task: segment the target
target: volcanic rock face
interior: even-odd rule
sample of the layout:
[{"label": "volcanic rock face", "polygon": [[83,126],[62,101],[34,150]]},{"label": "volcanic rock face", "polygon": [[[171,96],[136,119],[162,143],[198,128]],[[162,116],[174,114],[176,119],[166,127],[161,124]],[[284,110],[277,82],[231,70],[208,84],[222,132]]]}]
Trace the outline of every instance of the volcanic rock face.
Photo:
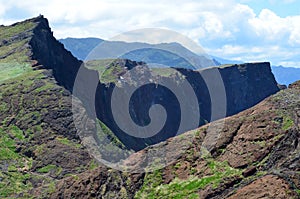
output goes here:
[{"label": "volcanic rock face", "polygon": [[[150,123],[150,119],[148,114],[150,107],[154,104],[161,104],[167,111],[167,118],[164,126],[156,135],[149,138],[137,138],[129,135],[120,128],[120,124],[114,120],[111,108],[112,101],[111,96],[116,85],[115,81],[109,85],[99,82],[99,76],[96,71],[85,68],[83,64],[62,47],[64,46],[55,40],[49,27],[47,20],[41,17],[31,20],[38,25],[33,29],[33,35],[29,43],[32,49],[32,57],[42,68],[51,69],[57,82],[72,92],[73,87],[78,71],[81,65],[80,75],[81,73],[82,83],[77,96],[84,104],[87,110],[92,110],[96,107],[96,113],[89,112],[91,117],[96,117],[107,125],[127,148],[135,150],[139,150],[149,145],[158,143],[183,132],[220,118],[235,114],[256,104],[268,96],[275,93],[279,90],[277,84],[271,71],[269,63],[248,64],[206,69],[200,71],[196,71],[184,69],[176,69],[187,80],[194,90],[198,101],[199,107],[191,107],[195,105],[190,105],[190,110],[195,110],[200,109],[200,118],[196,125],[192,125],[180,131],[179,126],[181,120],[181,105],[176,96],[172,93],[174,90],[155,85],[155,82],[141,87],[130,86],[136,90],[130,101],[129,111],[133,121],[139,125],[144,126]],[[176,90],[183,96],[188,95],[183,87],[183,80],[178,77],[161,77],[161,81],[168,85],[173,84]],[[132,81],[137,77],[139,78],[154,79],[154,77],[148,74],[139,73],[127,79],[127,83]],[[129,70],[143,63],[125,61],[124,65],[118,63],[121,67],[125,67]],[[219,83],[223,85],[225,92],[223,96],[221,93],[212,93]],[[216,114],[212,112],[219,108],[218,106],[225,107],[224,113]],[[197,118],[197,111],[195,113],[191,112],[188,119]],[[216,82],[212,81],[208,82],[206,80],[216,78]],[[222,104],[221,98],[223,98],[224,103]],[[215,76],[219,74],[219,79]],[[213,103],[213,99],[218,101]],[[97,90],[93,90],[97,86]]]},{"label": "volcanic rock face", "polygon": [[[151,73],[147,74],[147,69],[142,73],[133,75],[129,78],[122,81],[123,92],[127,92],[125,88],[132,82],[132,76],[142,78],[153,79],[154,83],[143,83],[143,80],[136,80],[143,86],[129,86],[132,90],[136,90],[130,100],[128,111],[131,113],[132,120],[140,125],[149,124],[151,120],[148,115],[150,107],[154,104],[160,104],[165,108],[168,116],[165,124],[161,131],[149,139],[137,138],[130,136],[119,128],[119,124],[114,119],[111,108],[112,98],[112,93],[116,87],[115,83],[108,84],[99,83],[96,95],[96,105],[97,117],[107,125],[127,147],[138,151],[148,145],[158,143],[169,138],[187,131],[211,121],[235,114],[256,104],[270,95],[276,93],[279,89],[275,80],[271,72],[269,63],[257,63],[251,64],[235,65],[226,67],[205,69],[200,71],[196,71],[184,69],[175,69],[181,75],[165,77],[159,77],[159,81],[164,85],[174,85],[171,89],[161,86],[157,86],[155,82],[155,78]],[[197,112],[191,111],[200,109],[200,116],[199,121],[196,126],[191,126],[183,131],[179,131],[179,125],[183,116],[181,108],[183,107],[177,96],[192,96],[186,89],[182,89],[186,81],[190,84],[197,99],[198,103],[197,107],[192,103],[187,105],[190,111],[186,119],[190,120],[197,117]],[[126,123],[126,119],[122,122]]]},{"label": "volcanic rock face", "polygon": [[[180,198],[238,198],[252,199],[260,198],[299,198],[298,192],[300,184],[299,167],[299,124],[300,118],[299,109],[300,97],[299,82],[294,84],[288,89],[279,92],[253,107],[236,115],[226,118],[225,123],[214,143],[206,142],[211,139],[207,128],[214,124],[218,125],[218,121],[200,128],[170,139],[164,142],[133,154],[126,161],[135,172],[144,166],[147,160],[147,154],[164,151],[164,154],[177,158],[164,168],[144,174],[119,173],[114,175],[119,185],[111,183],[111,179],[104,185],[101,176],[106,179],[103,168],[92,173],[88,172],[80,174],[79,179],[69,178],[60,181],[57,191],[50,196],[54,198],[61,196],[91,197],[90,193],[99,198],[105,198],[110,193],[113,197],[126,198]],[[124,179],[118,175],[126,176],[129,180],[122,184],[119,180]],[[119,190],[116,194],[111,190],[111,186],[115,186],[114,190]],[[158,155],[156,161],[164,157]],[[108,192],[100,191],[108,187]],[[120,190],[125,188],[128,192],[124,192]],[[131,188],[126,187],[134,182]],[[80,193],[76,192],[79,186]]]},{"label": "volcanic rock face", "polygon": [[44,68],[53,70],[53,74],[57,81],[58,82],[69,90],[71,90],[78,70],[81,64],[81,62],[76,59],[69,51],[65,50],[64,46],[60,43],[54,38],[49,26],[47,19],[46,19],[41,16],[31,21],[38,24],[33,31],[33,35],[29,43],[32,49],[32,59],[37,61],[36,65],[40,65]]},{"label": "volcanic rock face", "polygon": [[[170,139],[176,130],[179,116],[178,100],[167,89],[150,84],[135,92],[129,108],[133,120],[138,124],[146,124],[149,120],[147,113],[151,104],[159,103],[165,106],[168,113],[166,127],[155,137],[140,139],[128,136],[119,129],[112,116],[110,105],[112,92],[119,82],[109,83],[100,83],[101,77],[97,71],[81,67],[81,62],[76,59],[53,37],[46,18],[40,17],[7,27],[0,27],[1,34],[1,51],[0,68],[15,75],[0,80],[1,101],[0,130],[0,197],[5,198],[25,197],[58,198],[163,198],[172,197],[183,198],[192,197],[213,198],[240,197],[257,198],[262,192],[251,193],[263,183],[274,183],[275,187],[267,186],[261,190],[276,198],[277,191],[283,198],[297,197],[296,193],[299,187],[299,148],[298,144],[299,132],[299,81],[254,107],[226,119],[216,139],[207,131],[209,124],[198,129]],[[197,71],[178,69],[180,75],[153,77],[154,82],[159,78],[180,85],[184,78],[188,81],[196,95],[201,112],[200,125],[211,119],[211,101],[208,87],[204,80],[206,75],[215,70],[221,75],[226,93],[226,115],[232,115],[250,107],[278,90],[268,63],[238,65]],[[157,171],[141,174],[127,173],[101,166],[90,157],[88,151],[83,145],[74,121],[78,120],[82,121],[82,129],[87,133],[94,130],[95,116],[108,126],[120,140],[121,147],[134,150],[145,149],[130,156],[123,162],[137,171],[142,168],[147,154],[154,152],[166,152],[174,160],[166,167]],[[96,92],[90,92],[86,89],[73,99],[73,105],[81,107],[82,113],[78,118],[73,118],[72,107],[72,94],[77,73],[81,69],[87,78],[82,79],[85,88],[95,87]],[[139,67],[144,64],[127,60],[125,64],[128,69]],[[118,81],[124,76],[124,81],[129,77],[122,73],[116,73]],[[142,68],[138,73],[149,74],[146,68]],[[148,144],[154,144],[163,141],[160,144],[145,148]],[[90,101],[91,97],[96,97],[96,104]],[[91,111],[91,107],[96,107],[96,115]],[[134,78],[128,78],[128,82],[135,82]],[[112,140],[116,140],[114,134],[110,134]],[[280,182],[284,185],[279,188]]]}]

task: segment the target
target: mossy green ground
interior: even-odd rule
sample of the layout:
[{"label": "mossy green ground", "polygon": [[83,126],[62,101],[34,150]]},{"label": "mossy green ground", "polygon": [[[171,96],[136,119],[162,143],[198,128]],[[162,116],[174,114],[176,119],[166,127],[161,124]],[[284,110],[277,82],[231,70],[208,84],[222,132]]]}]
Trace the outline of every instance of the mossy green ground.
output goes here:
[{"label": "mossy green ground", "polygon": [[[70,148],[75,151],[81,150],[82,146],[79,142],[61,135],[43,121],[46,116],[51,112],[55,114],[55,111],[60,111],[71,107],[68,97],[64,96],[64,89],[56,85],[54,81],[44,75],[44,70],[32,70],[32,67],[15,73],[16,75],[2,80],[0,83],[0,108],[1,112],[0,117],[0,166],[1,170],[0,175],[0,198],[30,198],[29,192],[38,186],[42,187],[43,193],[49,193],[55,190],[55,184],[50,183],[58,177],[63,177],[68,174],[74,175],[90,168],[95,168],[97,164],[95,163],[79,165],[72,170],[67,170],[59,165],[61,164],[45,163],[41,160],[36,160],[36,157],[43,156],[46,149],[47,141],[53,140]],[[35,153],[35,158],[31,157],[30,153]]]},{"label": "mossy green ground", "polygon": [[[3,74],[0,80],[0,107],[1,111],[0,136],[0,165],[1,169],[0,176],[0,198],[13,198],[17,197],[22,198],[30,198],[30,194],[27,193],[33,188],[32,179],[36,179],[39,181],[49,182],[49,177],[43,175],[55,170],[56,173],[61,172],[61,168],[54,165],[47,165],[39,169],[35,172],[32,171],[33,159],[30,157],[25,155],[27,150],[30,151],[34,151],[43,150],[44,144],[30,144],[36,135],[41,135],[44,131],[42,124],[41,117],[44,111],[49,111],[46,109],[40,109],[39,104],[39,97],[29,97],[32,96],[38,95],[42,92],[44,92],[44,96],[48,96],[45,93],[51,93],[50,90],[56,86],[53,82],[44,79],[43,71],[35,71],[27,65],[25,70],[15,71],[14,75],[10,76],[8,75],[5,79]],[[64,144],[79,147],[79,144],[76,144],[62,137],[57,139]],[[12,71],[18,67],[14,68],[7,67],[4,72],[5,75],[7,71]],[[6,66],[16,66],[15,63],[4,65]],[[23,145],[29,145],[26,147],[18,148]],[[19,125],[23,126],[21,130]],[[3,66],[1,62],[0,67]]]},{"label": "mossy green ground", "polygon": [[[97,70],[99,74],[100,80],[101,82],[106,83],[116,83],[118,79],[119,78],[117,74],[121,74],[119,73],[126,71],[123,67],[119,65],[116,65],[113,63],[119,59],[102,59],[100,60],[92,60],[85,63],[86,67],[90,69]],[[183,79],[183,77],[176,69],[170,68],[151,68],[150,71],[152,74],[154,76],[169,77],[176,74],[182,77]]]},{"label": "mossy green ground", "polygon": [[228,178],[236,176],[242,176],[242,169],[235,169],[229,166],[227,162],[220,162],[216,161],[212,158],[208,158],[206,159],[208,166],[211,170],[213,174],[211,175],[199,178],[199,177],[191,175],[188,179],[183,180],[178,178],[173,179],[169,184],[163,184],[162,174],[160,170],[157,170],[151,173],[146,174],[144,181],[143,186],[136,194],[135,198],[149,198],[153,199],[160,198],[162,199],[167,198],[176,198],[180,199],[187,198],[199,198],[198,191],[210,185],[214,188],[217,188],[220,183],[224,182],[225,178]]},{"label": "mossy green ground", "polygon": [[[13,26],[4,26],[0,27],[0,40],[2,40],[3,45],[0,46],[0,68],[1,72],[0,77],[0,83],[4,81],[18,76],[27,72],[32,71],[30,57],[30,49],[28,45],[30,38],[33,33],[32,30],[37,25],[31,22],[27,22],[25,23],[20,23]],[[19,33],[23,33],[22,37]]]},{"label": "mossy green ground", "polygon": [[[33,130],[24,131],[14,124],[7,123],[12,119],[8,112],[12,108],[18,109],[22,108],[8,103],[13,103],[14,96],[9,99],[12,101],[5,101],[3,98],[8,94],[13,96],[21,91],[16,88],[26,86],[32,85],[33,81],[32,77],[42,76],[39,72],[29,71],[29,69],[14,70],[19,67],[11,68],[7,67],[7,70],[4,70],[4,74],[12,74],[5,72],[15,70],[15,75],[4,77],[2,73],[1,80],[6,83],[0,83],[1,92],[0,99],[0,105],[2,116],[7,115],[8,117],[2,119],[0,126],[0,164],[2,169],[0,173],[1,178],[0,185],[0,198],[13,198],[20,193],[23,193],[18,197],[25,198],[30,198],[30,195],[26,192],[33,188],[29,179],[31,179],[32,175],[29,171],[32,166],[32,158],[26,156],[18,151],[17,150],[18,143],[24,143],[29,142],[32,137]],[[20,109],[19,114],[14,115],[15,118],[21,117],[26,120],[31,118],[35,113],[26,114]],[[5,66],[17,66],[14,64],[8,64]],[[15,84],[14,82],[19,82],[19,84]],[[0,67],[3,66],[0,62]],[[23,103],[20,100],[19,103]]]},{"label": "mossy green ground", "polygon": [[28,22],[19,23],[12,26],[1,26],[0,29],[0,38],[3,39],[8,39],[18,34],[23,32],[27,32],[33,29],[36,25],[35,23],[27,21]]},{"label": "mossy green ground", "polygon": [[24,198],[26,195],[26,190],[30,190],[32,187],[31,183],[28,181],[32,175],[23,171],[30,169],[32,163],[32,159],[22,155],[16,152],[16,140],[26,140],[22,131],[15,126],[9,127],[11,128],[6,128],[0,127],[0,138],[1,136],[0,145],[0,165],[2,169],[0,172],[0,179],[1,177],[0,186],[0,198],[10,197],[16,194],[21,193],[25,193]]}]

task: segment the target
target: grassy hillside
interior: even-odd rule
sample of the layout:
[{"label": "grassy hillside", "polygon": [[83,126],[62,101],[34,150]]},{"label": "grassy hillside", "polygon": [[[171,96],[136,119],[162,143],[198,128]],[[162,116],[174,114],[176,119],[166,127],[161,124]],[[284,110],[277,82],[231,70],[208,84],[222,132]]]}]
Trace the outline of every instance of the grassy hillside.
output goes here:
[{"label": "grassy hillside", "polygon": [[[86,121],[85,134],[95,126],[103,133],[98,135],[100,140],[106,136],[110,137],[109,144],[99,146],[110,151],[112,142],[119,149],[126,148],[105,124],[98,120],[94,123],[89,117],[83,114],[78,118],[73,118],[71,92],[61,85],[56,80],[59,75],[64,81],[70,73],[75,73],[70,62],[80,64],[77,60],[67,53],[53,37],[45,19],[41,16],[7,27],[0,27],[0,67],[1,71],[0,82],[0,198],[195,198],[282,198],[300,198],[300,165],[299,161],[300,147],[299,133],[300,111],[300,81],[270,97],[254,107],[231,117],[226,118],[223,126],[217,136],[209,132],[209,124],[134,153],[122,162],[122,166],[127,166],[127,171],[121,171],[104,166],[91,157],[86,147],[82,143],[87,141],[80,138],[78,130],[73,120]],[[129,60],[107,66],[107,60],[103,62],[91,62],[86,65],[101,72],[101,78],[111,82],[116,82],[125,69],[120,63],[127,67],[135,67],[137,63]],[[170,72],[159,69],[152,70],[163,76],[171,76]],[[76,106],[83,109],[81,102],[74,98]],[[167,163],[167,166],[155,170],[161,163]],[[244,71],[245,67],[238,67],[236,72]],[[44,49],[32,49],[43,44]],[[55,59],[57,51],[62,56]],[[34,36],[40,36],[32,42]],[[108,155],[115,155],[112,150]],[[44,67],[42,61],[48,64]],[[36,28],[42,23],[42,27]],[[72,80],[72,76],[67,80]],[[214,124],[219,124],[217,120]]]},{"label": "grassy hillside", "polygon": [[1,40],[0,51],[0,68],[1,72],[0,77],[0,83],[8,79],[16,77],[24,73],[31,71],[30,51],[28,43],[33,33],[33,30],[36,24],[28,21],[28,22],[20,24],[16,24],[7,27],[3,26],[0,27],[0,36]]},{"label": "grassy hillside", "polygon": [[[47,192],[53,191],[55,186],[55,181],[69,175],[73,175],[89,168],[93,161],[89,157],[87,153],[82,147],[73,127],[68,125],[72,121],[71,110],[70,92],[57,85],[50,72],[46,70],[37,70],[32,66],[37,62],[31,58],[32,54],[31,48],[29,44],[31,39],[38,24],[37,19],[32,19],[9,26],[0,26],[0,33],[1,44],[0,49],[0,108],[1,112],[0,117],[0,169],[0,198],[29,198],[33,197],[31,190],[36,187],[40,187]],[[47,197],[42,192],[40,197]]]}]

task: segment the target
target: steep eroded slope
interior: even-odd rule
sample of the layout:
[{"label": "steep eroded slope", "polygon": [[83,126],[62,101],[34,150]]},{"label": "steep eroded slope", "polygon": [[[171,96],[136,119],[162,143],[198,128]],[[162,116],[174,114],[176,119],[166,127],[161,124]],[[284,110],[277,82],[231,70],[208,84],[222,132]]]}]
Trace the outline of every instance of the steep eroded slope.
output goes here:
[{"label": "steep eroded slope", "polygon": [[[215,139],[211,139],[212,134],[207,131],[210,125],[221,125],[220,121],[217,121],[164,142],[145,149],[132,155],[124,162],[133,173],[121,173],[117,171],[117,175],[105,183],[102,178],[108,179],[103,173],[107,170],[101,167],[91,172],[84,172],[77,178],[71,177],[61,180],[57,185],[57,191],[51,195],[51,198],[64,197],[89,198],[90,197],[105,198],[109,193],[120,198],[141,198],[234,198],[255,199],[260,197],[269,198],[299,198],[300,177],[299,172],[300,167],[299,158],[299,128],[300,114],[299,110],[300,98],[300,81],[291,85],[289,89],[284,90],[268,98],[252,108],[225,119],[225,124]],[[162,161],[170,160],[168,166],[152,172],[148,172],[144,175],[134,173],[143,170],[148,161],[147,157],[152,157],[156,166]],[[156,156],[151,156],[154,151]],[[171,157],[177,157],[176,161]],[[114,178],[118,183],[114,183]],[[116,194],[113,190],[118,190]]]},{"label": "steep eroded slope", "polygon": [[[72,56],[53,36],[46,19],[41,16],[6,27],[0,27],[1,48],[0,67],[2,71],[0,82],[1,116],[0,133],[1,137],[0,158],[0,196],[4,198],[20,197],[27,198],[31,196],[39,198],[75,197],[80,198],[96,197],[101,198],[130,198],[144,196],[167,197],[177,193],[182,197],[189,195],[206,194],[207,197],[230,194],[230,187],[237,182],[242,181],[241,187],[246,185],[249,179],[241,176],[245,171],[245,176],[252,175],[253,171],[258,170],[281,176],[275,172],[280,171],[285,179],[296,179],[294,184],[287,181],[292,186],[290,195],[294,194],[293,190],[298,186],[296,173],[292,173],[287,169],[285,161],[291,161],[297,170],[296,152],[283,144],[277,145],[286,135],[290,139],[291,128],[295,126],[298,116],[291,116],[289,110],[296,110],[298,90],[296,85],[292,89],[284,91],[269,99],[279,99],[269,106],[261,105],[256,106],[261,108],[248,110],[247,115],[253,111],[254,117],[249,118],[243,113],[228,119],[225,127],[216,146],[210,142],[209,135],[205,134],[205,127],[198,129],[194,141],[189,139],[192,133],[185,134],[134,154],[128,160],[132,168],[139,169],[143,162],[140,156],[155,148],[159,150],[161,145],[170,146],[170,153],[188,150],[177,161],[166,168],[153,173],[141,174],[125,173],[99,165],[89,155],[88,151],[81,143],[78,130],[75,126],[72,111],[72,97],[71,93],[78,69],[82,63]],[[229,115],[233,114],[253,105],[269,95],[278,91],[274,78],[270,72],[268,63],[252,65],[239,65],[219,69],[224,76],[228,91]],[[101,99],[95,106],[99,108],[98,117],[113,130],[112,119],[109,114],[110,93],[115,84],[106,84],[98,82],[99,92]],[[121,145],[125,143],[125,147],[132,148],[138,143],[135,151],[164,140],[174,135],[171,133],[167,136],[143,141],[126,138]],[[83,106],[91,105],[82,98],[78,100],[73,98],[83,113],[80,117],[75,119],[83,121],[85,132],[93,131],[96,123],[85,114]],[[198,72],[186,70],[179,70],[190,81],[196,93],[203,92],[203,82]],[[282,147],[295,158],[285,159],[275,150],[276,146],[280,152]],[[92,80],[100,80],[97,72],[83,68]],[[260,168],[257,164],[268,154],[272,154],[269,163]],[[165,95],[152,88],[147,91],[151,103],[154,94]],[[263,116],[267,117],[261,119],[262,126],[248,127]],[[260,129],[261,133],[250,136],[253,129]],[[200,156],[202,143],[208,152]],[[261,89],[258,95],[247,96],[247,92],[256,93],[257,89]],[[261,74],[256,73],[261,66],[265,72]],[[293,95],[290,106],[285,102]],[[268,112],[262,112],[274,108],[274,115]],[[276,109],[288,111],[276,113]],[[200,106],[207,106],[203,100]],[[141,107],[138,99],[136,107]],[[161,184],[162,192],[157,187]],[[268,78],[267,84],[262,83]],[[174,79],[163,77],[170,81]],[[112,133],[113,140],[117,140]],[[224,180],[225,185],[220,186]],[[89,83],[89,78],[84,82]],[[122,137],[115,132],[117,136]]]}]

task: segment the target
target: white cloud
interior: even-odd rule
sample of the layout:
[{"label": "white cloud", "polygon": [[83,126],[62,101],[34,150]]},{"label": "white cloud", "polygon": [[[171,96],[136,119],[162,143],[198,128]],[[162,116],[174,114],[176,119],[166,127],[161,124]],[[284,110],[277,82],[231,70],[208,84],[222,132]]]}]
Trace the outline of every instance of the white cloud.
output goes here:
[{"label": "white cloud", "polygon": [[256,18],[249,19],[249,23],[255,31],[258,37],[261,37],[269,41],[277,41],[278,39],[282,39],[286,37],[290,33],[291,29],[289,21],[285,18],[281,18],[271,11],[267,9],[263,9],[265,10],[262,10],[258,17]]},{"label": "white cloud", "polygon": [[[7,24],[23,18],[35,16],[42,14],[48,18],[54,34],[57,38],[74,37],[82,37],[95,36],[107,39],[120,33],[141,28],[166,28],[177,31],[190,37],[195,41],[199,42],[208,49],[209,53],[214,53],[230,58],[241,59],[245,60],[252,59],[261,59],[274,60],[279,63],[282,56],[282,60],[290,58],[295,61],[300,55],[296,49],[300,42],[300,25],[299,27],[300,16],[279,17],[276,13],[268,9],[264,9],[257,16],[252,9],[246,4],[247,0],[243,4],[233,0],[203,0],[199,1],[195,0],[163,0],[159,1],[145,0],[129,0],[125,1],[115,0],[87,0],[83,1],[75,0],[64,0],[42,1],[38,0],[24,1],[10,0],[8,1],[0,0],[0,23]],[[24,16],[20,13],[16,13],[18,17],[13,17],[14,10],[20,11],[24,11]],[[286,3],[291,3],[295,0],[285,0]],[[293,56],[288,53],[293,51]],[[271,0],[274,4],[276,0]]]},{"label": "white cloud", "polygon": [[[300,67],[300,59],[299,57],[300,47],[290,48],[285,48],[277,45],[263,46],[250,46],[234,45],[236,46],[230,45],[226,45],[218,49],[209,49],[208,52],[217,56],[221,57],[225,57],[229,59],[247,62],[268,61],[275,65],[280,65],[292,67]],[[288,65],[283,65],[286,63]]]}]

